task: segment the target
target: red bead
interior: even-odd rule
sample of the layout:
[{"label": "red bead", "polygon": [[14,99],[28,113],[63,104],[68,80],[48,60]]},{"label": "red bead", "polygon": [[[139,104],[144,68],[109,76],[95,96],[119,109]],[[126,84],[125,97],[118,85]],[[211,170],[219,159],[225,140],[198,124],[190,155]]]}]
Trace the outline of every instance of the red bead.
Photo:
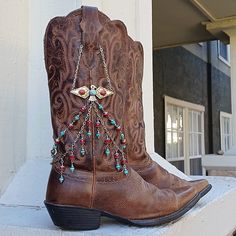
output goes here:
[{"label": "red bead", "polygon": [[75,156],[74,155],[70,155],[69,157],[70,161],[74,162],[73,161],[75,160]]},{"label": "red bead", "polygon": [[69,129],[72,129],[73,128],[73,124],[69,124]]},{"label": "red bead", "polygon": [[117,131],[121,131],[121,127],[119,126],[117,126],[116,129]]},{"label": "red bead", "polygon": [[60,143],[60,139],[58,137],[55,141],[56,144],[59,144]]},{"label": "red bead", "polygon": [[95,126],[98,127],[100,127],[100,122],[96,122]]},{"label": "red bead", "polygon": [[108,112],[104,112],[103,115],[104,117],[108,117]]},{"label": "red bead", "polygon": [[106,95],[106,90],[105,89],[101,89],[100,92],[101,95],[104,96]]},{"label": "red bead", "polygon": [[111,142],[111,140],[109,139],[107,139],[103,142],[106,144],[110,144]]},{"label": "red bead", "polygon": [[119,153],[115,153],[114,156],[115,159],[118,159],[119,157]]},{"label": "red bead", "polygon": [[122,139],[124,140],[121,140],[121,144],[126,144],[126,139]]},{"label": "red bead", "polygon": [[63,172],[65,171],[65,166],[63,165],[60,166],[60,171]]},{"label": "red bead", "polygon": [[85,144],[85,140],[84,139],[80,139],[80,143],[83,144]]},{"label": "red bead", "polygon": [[93,121],[89,120],[86,122],[87,126],[89,126],[93,123],[91,122]]},{"label": "red bead", "polygon": [[81,112],[85,112],[86,110],[86,106],[82,106],[80,109]]},{"label": "red bead", "polygon": [[80,95],[84,95],[86,91],[84,89],[80,89],[79,92]]},{"label": "red bead", "polygon": [[127,160],[126,159],[122,159],[121,162],[122,166],[123,165],[127,163]]}]

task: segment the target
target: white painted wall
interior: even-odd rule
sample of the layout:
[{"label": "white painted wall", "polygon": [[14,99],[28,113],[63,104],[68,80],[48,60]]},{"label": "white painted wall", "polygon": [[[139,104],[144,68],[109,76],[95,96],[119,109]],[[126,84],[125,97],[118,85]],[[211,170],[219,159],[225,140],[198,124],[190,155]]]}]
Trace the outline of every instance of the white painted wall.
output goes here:
[{"label": "white painted wall", "polygon": [[46,26],[49,20],[55,16],[60,15],[65,15],[71,11],[81,6],[81,0],[35,0],[31,1],[25,0],[1,1],[0,16],[0,62],[1,77],[0,94],[0,148],[1,152],[0,159],[0,196],[14,174],[25,160],[26,158],[47,157],[51,146],[51,140],[52,133],[51,129],[47,82],[47,76],[44,68],[43,49],[43,38]]},{"label": "white painted wall", "polygon": [[26,111],[27,89],[27,68],[28,52],[27,48],[28,42],[28,0],[16,0],[14,1],[1,1],[0,16],[0,79],[1,82],[0,87],[0,151],[0,195],[18,168],[24,161],[26,157],[26,130],[27,118]]},{"label": "white painted wall", "polygon": [[27,118],[28,116],[27,129],[27,157],[31,158],[48,157],[49,155],[52,144],[52,134],[50,113],[48,89],[47,84],[47,76],[44,64],[44,57],[43,40],[46,27],[48,23],[53,17],[66,15],[73,10],[80,8],[81,4],[80,0],[34,0],[29,2],[29,20],[28,24],[29,30],[29,61],[28,94],[28,111]]}]

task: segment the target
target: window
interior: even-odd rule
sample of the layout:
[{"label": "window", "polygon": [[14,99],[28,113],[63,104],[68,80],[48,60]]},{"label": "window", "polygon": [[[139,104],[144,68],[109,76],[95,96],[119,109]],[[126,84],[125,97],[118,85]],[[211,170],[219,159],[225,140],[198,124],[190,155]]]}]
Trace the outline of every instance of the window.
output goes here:
[{"label": "window", "polygon": [[223,43],[224,42],[218,41],[218,55],[219,59],[225,63],[225,64],[230,65],[230,46]]},{"label": "window", "polygon": [[175,159],[175,158],[179,159],[183,159],[184,156],[183,153],[183,108],[175,105],[168,104],[167,107],[167,113],[166,134],[166,154],[169,159]]},{"label": "window", "polygon": [[200,158],[204,153],[204,112],[205,108],[203,106],[172,98],[165,95],[165,127],[166,159],[171,162],[172,161],[184,161],[184,168],[186,174],[190,174],[190,159],[196,158]]},{"label": "window", "polygon": [[202,112],[197,111],[193,110],[189,110],[189,146],[190,144],[189,152],[190,158],[199,157],[203,154],[203,146],[202,141],[204,137],[203,136],[203,127],[202,116]]},{"label": "window", "polygon": [[232,147],[232,114],[227,113],[223,112],[220,112],[220,123],[221,141],[221,148],[224,152],[228,150]]}]

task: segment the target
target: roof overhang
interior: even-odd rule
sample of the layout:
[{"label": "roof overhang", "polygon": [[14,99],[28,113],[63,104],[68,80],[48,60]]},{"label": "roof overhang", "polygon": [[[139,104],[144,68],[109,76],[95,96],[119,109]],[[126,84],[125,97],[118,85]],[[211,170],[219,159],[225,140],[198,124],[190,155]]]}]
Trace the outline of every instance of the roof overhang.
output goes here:
[{"label": "roof overhang", "polygon": [[229,36],[225,33],[225,29],[236,27],[236,0],[188,0],[153,0],[153,46],[155,49],[169,47],[186,44],[207,41],[217,39],[219,39],[226,43],[229,43]]}]

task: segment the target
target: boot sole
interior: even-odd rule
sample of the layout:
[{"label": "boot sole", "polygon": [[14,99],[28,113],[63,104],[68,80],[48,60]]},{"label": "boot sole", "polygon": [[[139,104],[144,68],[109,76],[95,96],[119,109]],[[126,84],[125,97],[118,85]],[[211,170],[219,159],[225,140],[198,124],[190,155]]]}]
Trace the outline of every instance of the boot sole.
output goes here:
[{"label": "boot sole", "polygon": [[59,227],[63,229],[70,230],[92,230],[96,229],[100,227],[100,221],[102,216],[114,219],[122,223],[141,227],[150,226],[156,226],[168,223],[176,220],[179,218],[192,208],[203,196],[209,192],[212,187],[213,186],[209,185],[199,193],[189,202],[184,207],[177,211],[168,215],[156,218],[139,220],[135,220],[127,219],[105,212],[94,209],[84,208],[75,206],[54,204],[44,201],[44,203],[54,224]]}]

